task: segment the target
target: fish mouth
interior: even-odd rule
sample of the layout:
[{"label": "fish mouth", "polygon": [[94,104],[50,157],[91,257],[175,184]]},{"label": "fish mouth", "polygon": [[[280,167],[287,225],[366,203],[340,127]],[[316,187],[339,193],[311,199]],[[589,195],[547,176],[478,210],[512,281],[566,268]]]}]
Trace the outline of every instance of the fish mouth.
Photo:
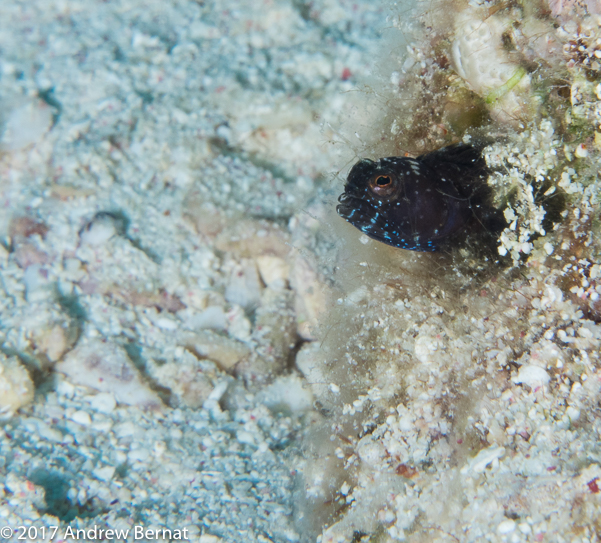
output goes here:
[{"label": "fish mouth", "polygon": [[347,192],[343,193],[338,198],[339,203],[336,207],[336,210],[339,216],[340,216],[355,226],[366,223],[374,214],[373,207],[362,199],[351,195]]},{"label": "fish mouth", "polygon": [[340,195],[338,199],[339,204],[335,207],[338,214],[343,218],[347,220],[352,216],[353,212],[356,211],[360,200],[351,196],[345,192]]}]

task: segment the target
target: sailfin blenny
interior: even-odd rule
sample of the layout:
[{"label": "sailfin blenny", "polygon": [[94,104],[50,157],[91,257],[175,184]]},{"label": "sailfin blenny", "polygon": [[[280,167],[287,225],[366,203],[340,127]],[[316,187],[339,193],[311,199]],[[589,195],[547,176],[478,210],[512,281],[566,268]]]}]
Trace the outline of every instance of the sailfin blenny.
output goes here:
[{"label": "sailfin blenny", "polygon": [[416,251],[435,251],[452,244],[474,230],[499,231],[506,225],[501,214],[488,204],[490,197],[490,189],[487,183],[489,171],[479,148],[464,144],[455,144],[415,158],[399,157],[388,157],[373,161],[365,158],[356,163],[349,173],[344,193],[339,197],[338,214],[371,238],[395,247]]}]

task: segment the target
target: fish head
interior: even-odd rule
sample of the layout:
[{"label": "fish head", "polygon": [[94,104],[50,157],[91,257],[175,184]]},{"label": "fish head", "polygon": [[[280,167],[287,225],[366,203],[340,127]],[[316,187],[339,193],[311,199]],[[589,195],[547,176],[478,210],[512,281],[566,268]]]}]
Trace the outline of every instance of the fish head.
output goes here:
[{"label": "fish head", "polygon": [[373,161],[365,158],[355,164],[349,173],[344,193],[340,195],[337,211],[340,216],[372,238],[387,244],[404,249],[423,251],[434,251],[437,247],[434,241],[437,231],[446,220],[448,212],[443,195],[435,190],[428,168],[416,160],[402,157],[388,157]]}]

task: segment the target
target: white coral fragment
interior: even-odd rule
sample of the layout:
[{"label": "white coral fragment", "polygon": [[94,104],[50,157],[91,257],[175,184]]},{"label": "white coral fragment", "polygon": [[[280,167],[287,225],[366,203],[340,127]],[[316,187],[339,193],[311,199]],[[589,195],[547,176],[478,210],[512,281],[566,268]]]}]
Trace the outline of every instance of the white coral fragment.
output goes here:
[{"label": "white coral fragment", "polygon": [[[489,178],[489,183],[496,188],[497,197],[500,202],[507,198],[514,191],[518,198],[504,209],[504,216],[509,226],[500,234],[498,251],[501,256],[509,254],[516,265],[520,260],[522,254],[530,254],[534,247],[532,241],[533,237],[547,235],[543,225],[546,212],[539,198],[534,198],[544,183],[552,180],[552,173],[558,162],[556,149],[561,145],[549,120],[542,120],[538,128],[521,133],[517,138],[516,146],[511,148],[498,143],[487,148],[484,153],[488,165],[497,171]],[[569,186],[574,185],[574,192],[578,183],[571,183],[570,178],[575,172],[571,170],[562,174],[562,180],[557,184],[569,193]],[[544,192],[551,194],[556,190],[554,186]],[[546,254],[552,254],[548,251],[554,247],[545,247]]]},{"label": "white coral fragment", "polygon": [[14,357],[8,358],[0,353],[0,411],[15,411],[31,402],[34,397],[34,387],[27,371]]},{"label": "white coral fragment", "polygon": [[101,212],[96,214],[94,218],[80,231],[80,239],[83,244],[94,246],[102,245],[109,241],[111,238],[118,234],[120,226],[120,220],[111,213]]},{"label": "white coral fragment", "polygon": [[265,405],[276,411],[282,410],[290,412],[298,412],[307,411],[311,409],[313,405],[313,396],[309,388],[304,381],[296,374],[292,374],[279,377],[270,385],[263,390],[261,396]]},{"label": "white coral fragment", "polygon": [[265,284],[274,288],[281,288],[286,286],[289,274],[289,268],[287,264],[283,259],[276,256],[268,255],[264,255],[256,258],[256,262],[261,278]]},{"label": "white coral fragment", "polygon": [[461,469],[461,473],[467,473],[478,474],[483,472],[487,467],[500,459],[505,453],[505,449],[502,447],[489,447],[489,448],[481,450],[477,455],[468,462],[468,464]]},{"label": "white coral fragment", "polygon": [[429,336],[421,336],[416,339],[414,351],[416,357],[420,362],[425,363],[429,362],[433,354],[438,348],[438,342],[436,339]]},{"label": "white coral fragment", "polygon": [[533,102],[530,92],[530,78],[523,67],[511,60],[503,47],[503,35],[511,29],[511,20],[496,14],[487,18],[482,16],[481,10],[476,8],[468,8],[458,15],[455,22],[455,33],[452,49],[453,64],[457,72],[466,82],[471,89],[485,99],[491,110],[491,114],[499,121],[513,123],[516,119],[525,115],[531,109]]},{"label": "white coral fragment", "polygon": [[550,380],[550,377],[546,370],[542,367],[530,364],[524,364],[519,370],[517,375],[512,378],[513,382],[517,384],[524,384],[534,389],[548,384]]},{"label": "white coral fragment", "polygon": [[370,465],[379,465],[386,456],[386,451],[382,443],[378,440],[373,439],[371,435],[368,435],[361,439],[357,445],[357,453],[362,461]]}]

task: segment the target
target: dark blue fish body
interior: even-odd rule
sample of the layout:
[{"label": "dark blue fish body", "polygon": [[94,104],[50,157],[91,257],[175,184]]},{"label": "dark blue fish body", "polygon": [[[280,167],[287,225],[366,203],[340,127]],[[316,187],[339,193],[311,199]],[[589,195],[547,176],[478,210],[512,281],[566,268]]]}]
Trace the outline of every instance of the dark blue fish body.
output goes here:
[{"label": "dark blue fish body", "polygon": [[348,177],[344,193],[339,197],[338,214],[371,238],[395,247],[417,251],[435,251],[451,244],[476,228],[497,230],[505,224],[498,211],[488,205],[490,190],[486,181],[489,171],[479,149],[465,144],[455,144],[415,158],[397,157],[382,158],[377,161],[363,159],[353,166]]}]

